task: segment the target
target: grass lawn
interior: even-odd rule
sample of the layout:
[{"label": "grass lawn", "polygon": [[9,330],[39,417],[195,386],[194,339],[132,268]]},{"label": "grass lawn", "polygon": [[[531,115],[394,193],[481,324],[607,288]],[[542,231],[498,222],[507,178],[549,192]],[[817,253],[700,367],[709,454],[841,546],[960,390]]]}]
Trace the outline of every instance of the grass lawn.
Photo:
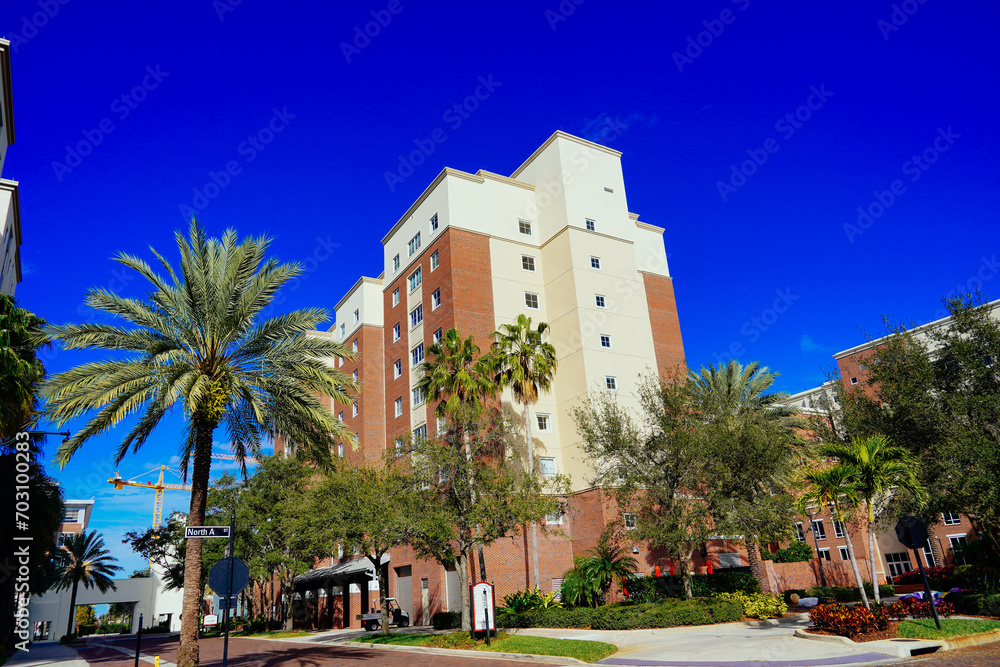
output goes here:
[{"label": "grass lawn", "polygon": [[903,620],[899,626],[899,636],[905,638],[932,639],[944,639],[977,634],[993,630],[1000,629],[1000,621],[972,619],[941,619],[942,630],[937,629],[933,619]]},{"label": "grass lawn", "polygon": [[612,644],[594,641],[559,639],[508,634],[503,632],[487,647],[484,640],[473,641],[469,634],[460,632],[442,635],[418,634],[414,633],[366,636],[354,640],[355,642],[458,649],[462,649],[571,657],[587,662],[593,662],[607,657],[617,652],[617,647]]}]

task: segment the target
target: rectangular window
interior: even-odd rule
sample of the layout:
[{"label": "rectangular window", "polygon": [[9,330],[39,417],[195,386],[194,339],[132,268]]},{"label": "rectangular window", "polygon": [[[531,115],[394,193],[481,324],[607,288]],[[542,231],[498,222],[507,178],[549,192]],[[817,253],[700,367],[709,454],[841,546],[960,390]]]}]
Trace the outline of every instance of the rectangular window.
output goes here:
[{"label": "rectangular window", "polygon": [[441,300],[440,287],[432,292],[432,310],[438,308],[441,304]]},{"label": "rectangular window", "polygon": [[532,309],[538,309],[539,305],[538,300],[538,295],[534,293],[526,292],[525,291],[524,296],[525,307]]},{"label": "rectangular window", "polygon": [[611,336],[603,334],[600,336],[601,348],[612,348],[611,341]]},{"label": "rectangular window", "polygon": [[394,379],[400,377],[401,373],[401,360],[396,360],[393,365],[394,373]]},{"label": "rectangular window", "polygon": [[539,460],[539,470],[541,477],[548,479],[553,478],[557,475],[555,458],[547,457],[541,457]]},{"label": "rectangular window", "polygon": [[594,231],[595,229],[595,221],[590,219],[586,219],[586,229],[590,231]]},{"label": "rectangular window", "polygon": [[[546,525],[561,525],[563,522],[563,513],[560,509],[556,509],[551,513],[546,515],[545,519]],[[553,586],[553,590],[558,594],[561,590],[555,586],[558,580],[561,588],[561,580],[554,579],[552,580]]]},{"label": "rectangular window", "polygon": [[849,550],[845,547],[839,547],[840,560],[845,561],[850,560]]},{"label": "rectangular window", "polygon": [[352,351],[355,353],[359,352],[358,351],[358,339],[356,339],[352,341]]},{"label": "rectangular window", "polygon": [[415,366],[424,360],[424,346],[422,342],[419,345],[411,350],[411,357],[412,365]]},{"label": "rectangular window", "polygon": [[600,258],[595,256],[591,256],[590,261],[591,267],[595,269],[601,269],[601,262]]},{"label": "rectangular window", "polygon": [[436,344],[441,342],[443,336],[442,329],[439,328],[439,329],[434,332],[433,337],[433,343]]},{"label": "rectangular window", "polygon": [[359,413],[359,406],[358,402],[354,402],[352,408],[352,410],[353,416],[357,416]]},{"label": "rectangular window", "polygon": [[359,376],[359,372],[357,369],[353,371],[353,378],[356,382],[358,380]]},{"label": "rectangular window", "polygon": [[541,413],[536,413],[536,420],[539,432],[551,432],[551,418],[549,414]]},{"label": "rectangular window", "polygon": [[958,565],[963,565],[967,563],[964,553],[965,548],[968,543],[967,537],[964,535],[949,535],[948,537],[952,552],[953,558],[953,564]]},{"label": "rectangular window", "polygon": [[423,314],[422,305],[418,305],[410,314],[411,324],[411,328],[415,327],[422,323],[423,319]]},{"label": "rectangular window", "polygon": [[932,550],[929,545],[924,547],[923,547],[922,551],[924,555],[924,562],[927,567],[935,567],[937,564]]},{"label": "rectangular window", "polygon": [[412,398],[413,402],[412,405],[415,406],[423,404],[425,400],[425,393],[423,388],[419,387],[412,389]]},{"label": "rectangular window", "polygon": [[65,514],[62,523],[66,524],[75,523],[82,523],[81,516],[81,510],[77,509],[70,509],[65,511]]},{"label": "rectangular window", "polygon": [[397,253],[393,259],[393,270],[397,272],[400,268],[400,257]]},{"label": "rectangular window", "polygon": [[344,420],[344,412],[340,411],[338,415],[338,420],[341,422],[345,421]]},{"label": "rectangular window", "polygon": [[421,246],[421,235],[418,231],[413,238],[408,242],[408,256],[412,256]]},{"label": "rectangular window", "polygon": [[636,515],[632,513],[625,513],[623,516],[623,520],[626,530],[634,530],[637,528]]},{"label": "rectangular window", "polygon": [[401,417],[403,409],[402,406],[402,397],[397,397],[394,402],[395,414],[396,417]]},{"label": "rectangular window", "polygon": [[432,233],[438,229],[439,225],[438,214],[434,214],[430,220],[430,229]]},{"label": "rectangular window", "polygon": [[341,337],[345,336],[346,334],[346,324],[341,324],[340,329],[340,333]]},{"label": "rectangular window", "polygon": [[446,418],[438,417],[436,419],[436,435],[442,435],[446,433],[447,429],[447,422]]},{"label": "rectangular window", "polygon": [[402,439],[396,439],[394,442],[394,453],[397,458],[403,455],[404,443]]},{"label": "rectangular window", "polygon": [[894,577],[898,576],[913,569],[910,564],[909,555],[907,552],[899,552],[897,553],[886,553],[885,556],[889,571],[889,576]]},{"label": "rectangular window", "polygon": [[419,267],[414,273],[410,275],[408,279],[409,289],[410,292],[414,291],[419,285],[420,287],[422,281],[421,270]]},{"label": "rectangular window", "polygon": [[825,561],[831,561],[830,548],[823,548],[818,550],[818,557]]},{"label": "rectangular window", "polygon": [[360,320],[360,313],[358,309],[357,308],[354,312],[354,323],[358,323]]},{"label": "rectangular window", "polygon": [[392,338],[393,342],[398,341],[401,335],[401,328],[399,322],[393,326],[392,334]]},{"label": "rectangular window", "polygon": [[344,358],[342,357],[338,357],[338,368],[343,366],[344,360]]},{"label": "rectangular window", "polygon": [[439,265],[439,251],[436,251],[431,255],[430,262],[431,271],[435,270]]},{"label": "rectangular window", "polygon": [[796,541],[806,542],[802,522],[797,522],[794,527],[796,534]]},{"label": "rectangular window", "polygon": [[606,388],[611,391],[616,391],[617,387],[616,378],[611,376],[606,376],[605,378]]},{"label": "rectangular window", "polygon": [[606,300],[604,295],[595,295],[595,303],[598,308],[606,308]]},{"label": "rectangular window", "polygon": [[398,288],[393,291],[392,298],[392,305],[396,307],[399,303],[399,290]]},{"label": "rectangular window", "polygon": [[426,423],[414,429],[413,434],[416,440],[423,440],[427,438],[427,428]]},{"label": "rectangular window", "polygon": [[523,220],[519,220],[518,224],[520,233],[526,235],[532,235],[532,227],[530,221]]},{"label": "rectangular window", "polygon": [[521,255],[522,265],[522,269],[526,271],[533,272],[535,271],[535,257],[527,255]]},{"label": "rectangular window", "polygon": [[826,538],[825,529],[823,524],[823,520],[812,520],[811,523],[811,527],[815,535],[816,539],[821,540],[825,540]]},{"label": "rectangular window", "polygon": [[833,521],[835,532],[835,536],[838,538],[844,538],[844,527],[841,521],[834,519]]},{"label": "rectangular window", "polygon": [[942,516],[944,525],[957,525],[961,523],[961,519],[960,515],[954,513],[948,512],[950,513],[942,513]]}]

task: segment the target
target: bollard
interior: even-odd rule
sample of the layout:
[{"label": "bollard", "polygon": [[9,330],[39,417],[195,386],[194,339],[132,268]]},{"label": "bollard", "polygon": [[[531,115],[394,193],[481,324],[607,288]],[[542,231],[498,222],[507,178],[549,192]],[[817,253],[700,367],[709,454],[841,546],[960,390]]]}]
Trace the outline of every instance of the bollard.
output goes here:
[{"label": "bollard", "polygon": [[160,658],[158,655],[154,657],[154,667],[160,667]]},{"label": "bollard", "polygon": [[134,667],[139,667],[139,662],[141,646],[141,639],[143,619],[143,614],[140,614],[139,621],[139,625],[137,634],[135,656]]}]

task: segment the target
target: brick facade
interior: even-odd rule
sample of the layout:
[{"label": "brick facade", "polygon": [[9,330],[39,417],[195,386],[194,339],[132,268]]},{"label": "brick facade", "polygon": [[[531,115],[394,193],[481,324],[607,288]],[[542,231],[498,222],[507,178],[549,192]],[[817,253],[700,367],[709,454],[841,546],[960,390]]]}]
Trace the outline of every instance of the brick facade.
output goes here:
[{"label": "brick facade", "polygon": [[656,367],[659,374],[663,375],[679,369],[683,372],[686,366],[680,327],[673,287],[672,278],[643,272],[643,277],[656,357]]}]

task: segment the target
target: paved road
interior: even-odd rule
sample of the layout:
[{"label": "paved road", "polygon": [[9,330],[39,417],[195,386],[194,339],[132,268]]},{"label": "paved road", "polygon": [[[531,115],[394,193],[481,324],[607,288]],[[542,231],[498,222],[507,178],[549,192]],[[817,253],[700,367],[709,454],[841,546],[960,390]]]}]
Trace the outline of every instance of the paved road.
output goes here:
[{"label": "paved road", "polygon": [[997,667],[1000,663],[1000,642],[994,642],[989,644],[939,653],[924,657],[915,657],[896,664],[911,667]]}]

